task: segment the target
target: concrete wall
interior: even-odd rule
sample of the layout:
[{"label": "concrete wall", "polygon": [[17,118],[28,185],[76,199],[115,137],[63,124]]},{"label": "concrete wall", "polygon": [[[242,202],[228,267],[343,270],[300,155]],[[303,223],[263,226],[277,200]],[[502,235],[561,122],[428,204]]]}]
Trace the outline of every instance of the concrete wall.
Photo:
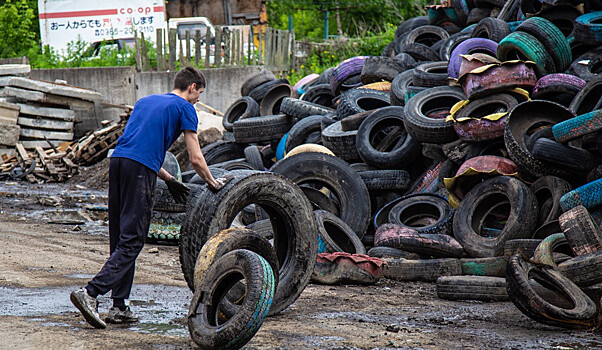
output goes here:
[{"label": "concrete wall", "polygon": [[[58,79],[65,80],[68,84],[98,91],[103,95],[103,102],[114,104],[123,104],[134,105],[138,99],[151,94],[160,94],[172,91],[175,72],[136,72],[134,67],[97,67],[93,68],[51,69],[32,69],[30,76],[36,79],[51,81]],[[207,80],[207,85],[205,91],[200,97],[200,101],[224,113],[232,102],[240,97],[240,88],[243,82],[252,75],[260,71],[261,67],[256,66],[237,68],[226,68],[202,70]],[[90,130],[101,128],[101,120],[116,120],[122,111],[121,109],[103,107],[99,105],[92,111],[76,111],[75,139]]]}]

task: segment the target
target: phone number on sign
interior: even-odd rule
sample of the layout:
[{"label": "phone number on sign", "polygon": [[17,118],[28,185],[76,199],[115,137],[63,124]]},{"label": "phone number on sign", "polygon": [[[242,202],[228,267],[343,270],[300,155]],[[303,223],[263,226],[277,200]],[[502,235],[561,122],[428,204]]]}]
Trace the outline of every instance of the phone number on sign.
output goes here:
[{"label": "phone number on sign", "polygon": [[133,27],[123,28],[119,28],[97,29],[95,31],[95,36],[106,36],[129,35],[134,36],[134,29],[139,33],[154,33],[155,31],[154,26],[141,26],[143,27],[131,28]]}]

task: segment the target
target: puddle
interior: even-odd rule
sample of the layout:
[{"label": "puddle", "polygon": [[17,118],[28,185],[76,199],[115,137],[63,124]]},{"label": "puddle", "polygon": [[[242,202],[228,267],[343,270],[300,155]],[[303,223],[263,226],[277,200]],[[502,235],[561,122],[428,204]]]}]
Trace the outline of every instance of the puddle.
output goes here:
[{"label": "puddle", "polygon": [[[126,328],[137,332],[186,337],[190,337],[185,320],[188,311],[188,307],[192,294],[188,288],[160,285],[142,285],[133,285],[131,304],[134,312],[139,316],[141,321]],[[71,326],[58,322],[46,322],[43,316],[77,312],[76,308],[70,302],[69,293],[81,286],[71,287],[27,288],[18,288],[0,287],[0,316],[15,316],[28,317],[32,321],[43,322],[42,325],[49,326]],[[101,315],[107,313],[111,305],[111,301],[108,295],[99,297]],[[79,274],[76,278],[90,278],[86,275]]]}]

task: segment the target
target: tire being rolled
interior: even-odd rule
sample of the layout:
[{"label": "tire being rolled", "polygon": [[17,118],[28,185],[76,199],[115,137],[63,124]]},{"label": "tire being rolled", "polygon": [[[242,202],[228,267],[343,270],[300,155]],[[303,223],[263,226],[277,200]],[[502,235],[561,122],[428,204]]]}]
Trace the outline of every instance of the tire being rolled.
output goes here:
[{"label": "tire being rolled", "polygon": [[269,215],[274,231],[274,247],[280,265],[279,276],[280,281],[269,313],[273,315],[283,310],[296,300],[309,282],[317,254],[317,230],[311,205],[301,190],[291,181],[278,174],[263,172],[238,170],[232,172],[235,178],[217,193],[206,188],[196,193],[192,200],[187,213],[188,217],[181,230],[180,247],[180,260],[186,281],[192,290],[194,281],[193,277],[195,265],[199,251],[208,239],[219,231],[229,228],[237,214],[250,204],[259,205]]}]

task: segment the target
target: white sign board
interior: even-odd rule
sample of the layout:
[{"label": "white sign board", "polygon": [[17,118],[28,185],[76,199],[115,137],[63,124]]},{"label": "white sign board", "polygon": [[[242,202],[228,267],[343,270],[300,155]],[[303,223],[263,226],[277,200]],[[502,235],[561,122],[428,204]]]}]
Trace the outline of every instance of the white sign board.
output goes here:
[{"label": "white sign board", "polygon": [[156,28],[165,28],[165,0],[132,0],[128,1],[116,0],[91,1],[87,0],[38,0],[41,37],[43,45],[49,45],[57,51],[66,50],[69,42],[80,40],[90,43],[105,40],[115,39],[134,38],[134,29],[139,33],[144,33],[146,39],[154,41]]}]

